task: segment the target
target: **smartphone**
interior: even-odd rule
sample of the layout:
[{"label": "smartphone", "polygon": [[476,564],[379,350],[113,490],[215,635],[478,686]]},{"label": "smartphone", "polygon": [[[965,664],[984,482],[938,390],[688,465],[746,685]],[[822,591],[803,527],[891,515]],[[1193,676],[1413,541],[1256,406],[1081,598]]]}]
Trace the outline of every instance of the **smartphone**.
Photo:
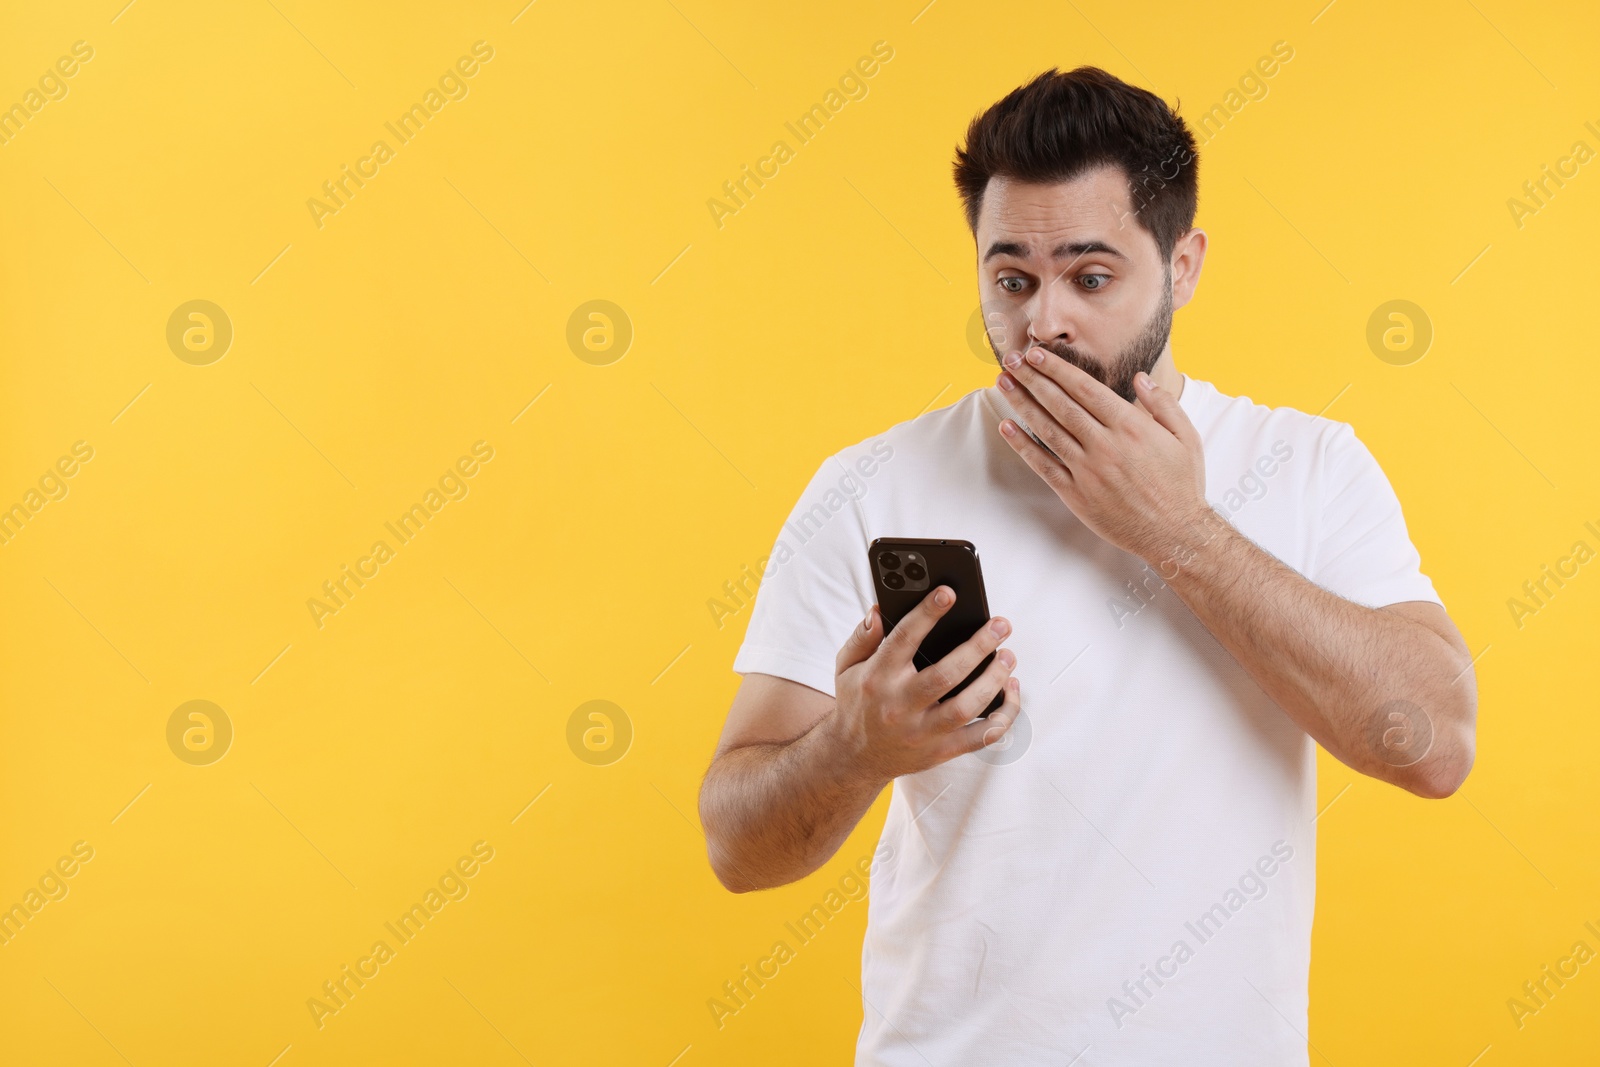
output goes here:
[{"label": "smartphone", "polygon": [[[978,632],[990,619],[977,551],[969,541],[949,539],[877,538],[868,546],[869,566],[887,634],[938,585],[947,585],[956,593],[956,601],[927,634],[912,658],[919,671],[934,664]],[[996,653],[990,652],[969,675],[941,698],[941,703],[959,694],[987,668]],[[986,717],[1004,704],[1003,687],[978,717]]]}]

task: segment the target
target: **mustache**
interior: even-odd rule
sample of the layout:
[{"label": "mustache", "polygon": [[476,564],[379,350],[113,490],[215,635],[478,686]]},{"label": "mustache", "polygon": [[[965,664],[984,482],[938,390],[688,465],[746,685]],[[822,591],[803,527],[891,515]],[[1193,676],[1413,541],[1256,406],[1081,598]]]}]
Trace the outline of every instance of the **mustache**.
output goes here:
[{"label": "mustache", "polygon": [[1069,344],[1057,342],[1040,342],[1032,346],[1041,348],[1090,375],[1094,379],[1117,391],[1117,383],[1113,382],[1108,368],[1101,360],[1083,353]]},{"label": "mustache", "polygon": [[1064,360],[1087,370],[1092,367],[1103,371],[1103,364],[1098,359],[1081,353],[1071,345],[1055,342],[1041,342],[1031,347],[1040,347]]}]

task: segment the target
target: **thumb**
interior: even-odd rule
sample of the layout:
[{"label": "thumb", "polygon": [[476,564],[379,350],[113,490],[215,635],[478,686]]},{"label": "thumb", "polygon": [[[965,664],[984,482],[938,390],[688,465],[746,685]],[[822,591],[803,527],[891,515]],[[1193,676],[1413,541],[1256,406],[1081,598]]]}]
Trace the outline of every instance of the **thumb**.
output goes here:
[{"label": "thumb", "polygon": [[883,640],[884,628],[878,605],[874,604],[862,624],[854,627],[836,657],[836,675],[871,657]]},{"label": "thumb", "polygon": [[1156,421],[1191,449],[1198,448],[1202,443],[1197,431],[1183,409],[1177,397],[1157,384],[1148,374],[1141,372],[1134,380],[1139,397],[1146,409]]}]

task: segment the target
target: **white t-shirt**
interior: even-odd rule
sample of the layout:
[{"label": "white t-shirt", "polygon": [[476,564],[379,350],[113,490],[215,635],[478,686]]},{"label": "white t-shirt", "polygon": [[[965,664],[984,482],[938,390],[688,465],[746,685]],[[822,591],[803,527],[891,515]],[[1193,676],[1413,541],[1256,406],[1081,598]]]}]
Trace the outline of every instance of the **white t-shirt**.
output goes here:
[{"label": "white t-shirt", "polygon": [[[1315,880],[1315,746],[1142,560],[1107,543],[1081,523],[997,433],[1005,396],[991,385],[837,453],[822,463],[777,537],[733,670],[783,676],[833,696],[836,652],[874,603],[866,546],[877,536],[967,539],[979,550],[990,611],[1011,619],[1023,710],[1007,742],[895,780],[872,876],[862,967],[863,1014],[856,1065],[1043,1067],[1171,1064],[1261,1067],[1307,1064],[1307,992]],[[1255,543],[1319,586],[1367,607],[1438,598],[1409,539],[1399,503],[1379,465],[1347,424],[1220,393],[1211,383],[1186,377],[1178,400],[1204,440],[1207,500]]]}]

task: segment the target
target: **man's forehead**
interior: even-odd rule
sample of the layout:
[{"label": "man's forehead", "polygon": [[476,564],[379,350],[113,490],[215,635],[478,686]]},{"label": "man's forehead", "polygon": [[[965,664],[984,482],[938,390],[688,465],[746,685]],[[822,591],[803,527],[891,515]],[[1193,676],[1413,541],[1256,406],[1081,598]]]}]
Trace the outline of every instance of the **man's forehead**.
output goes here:
[{"label": "man's forehead", "polygon": [[1005,246],[1003,254],[1060,258],[1063,247],[1076,246],[1070,254],[1083,254],[1083,244],[1098,245],[1133,256],[1139,228],[1131,223],[1132,209],[1126,179],[1119,167],[1109,166],[1093,169],[1061,183],[1028,183],[998,176],[990,179],[984,195],[977,226],[980,255],[987,259],[995,245]]}]

